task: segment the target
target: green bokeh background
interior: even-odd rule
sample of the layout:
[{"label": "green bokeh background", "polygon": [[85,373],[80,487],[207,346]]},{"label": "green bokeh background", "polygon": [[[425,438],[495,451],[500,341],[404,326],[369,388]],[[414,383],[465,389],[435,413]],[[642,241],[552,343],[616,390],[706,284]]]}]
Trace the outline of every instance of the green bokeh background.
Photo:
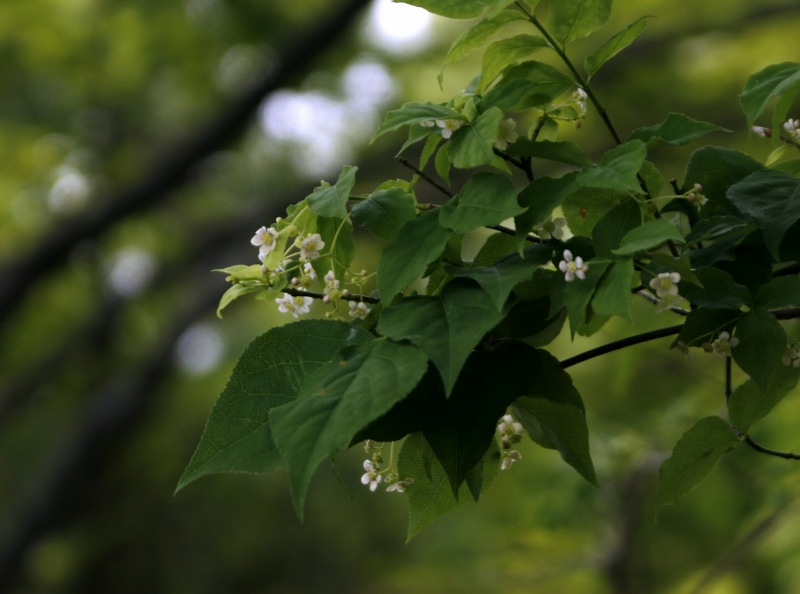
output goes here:
[{"label": "green bokeh background", "polygon": [[[328,173],[319,173],[300,140],[279,140],[264,133],[255,116],[245,132],[194,165],[171,191],[61,253],[57,240],[77,221],[94,215],[181,147],[180,142],[224,110],[285,51],[343,4],[308,0],[31,0],[0,4],[0,272],[0,283],[13,283],[13,265],[38,246],[52,242],[60,265],[40,276],[0,325],[0,591],[18,593],[450,593],[792,593],[800,591],[800,469],[742,448],[725,457],[714,475],[674,507],[655,515],[654,492],[658,466],[695,419],[724,411],[723,361],[712,356],[682,357],[661,341],[614,353],[569,369],[585,400],[600,490],[587,484],[553,452],[523,443],[523,460],[499,477],[481,502],[449,514],[406,544],[403,495],[367,492],[359,483],[363,453],[356,448],[337,457],[338,477],[322,467],[312,486],[304,525],[296,521],[285,475],[207,477],[173,496],[175,485],[196,444],[208,413],[243,348],[252,338],[284,320],[271,305],[243,298],[217,320],[214,301],[226,288],[221,276],[209,270],[252,260],[251,233],[310,192],[324,174],[331,182],[345,162],[360,165],[358,191],[369,191],[386,178],[409,175],[392,157],[402,140],[397,134],[366,145],[376,121],[351,111],[346,142],[334,143]],[[747,133],[737,97],[748,75],[772,62],[799,61],[800,9],[794,0],[703,2],[649,0],[617,3],[608,26],[572,50],[578,62],[606,37],[643,14],[654,15],[641,39],[599,72],[593,84],[623,135],[678,111],[734,130],[711,141],[766,159],[774,146]],[[435,19],[427,39],[409,54],[392,54],[367,41],[363,30],[371,26],[366,10],[338,37],[310,39],[319,54],[296,65],[289,91],[342,100],[341,74],[354,63],[382,64],[397,89],[379,108],[385,111],[407,100],[442,101],[467,84],[477,67],[477,55],[448,68],[443,92],[435,81],[446,48],[467,24]],[[590,339],[558,339],[553,351],[560,359],[637,331],[679,323],[637,302],[631,324],[616,321]],[[754,430],[758,437],[776,448],[800,451],[796,422],[800,407],[795,393]],[[119,257],[134,249],[150,258],[155,277],[141,292],[121,296],[107,281]],[[599,157],[611,144],[592,109],[583,128],[563,132]],[[651,158],[678,181],[693,147],[655,150]],[[192,371],[174,352],[181,335],[196,360],[221,348],[205,369]],[[373,271],[381,247],[362,236],[363,266]],[[473,253],[484,237],[477,234],[466,243]],[[198,330],[193,343],[182,332]]]}]

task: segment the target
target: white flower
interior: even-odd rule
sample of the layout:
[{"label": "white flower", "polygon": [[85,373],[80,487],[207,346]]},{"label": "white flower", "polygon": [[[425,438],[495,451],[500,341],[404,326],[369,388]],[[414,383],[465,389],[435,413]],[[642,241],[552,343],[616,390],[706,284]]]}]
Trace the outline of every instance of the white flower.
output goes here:
[{"label": "white flower", "polygon": [[796,140],[800,140],[800,120],[790,118],[783,125],[784,129],[792,139]]},{"label": "white flower", "polygon": [[348,304],[349,308],[349,315],[353,317],[357,317],[363,319],[366,317],[370,310],[370,309],[365,303],[361,301],[358,302],[350,300]]},{"label": "white flower", "polygon": [[771,131],[767,128],[760,126],[752,126],[752,131],[756,134],[763,137],[771,137]]},{"label": "white flower", "polygon": [[319,232],[308,236],[300,242],[300,258],[303,260],[310,260],[319,257],[319,250],[325,247],[325,243],[321,238]]},{"label": "white flower", "polygon": [[781,359],[782,364],[786,366],[791,366],[796,368],[800,368],[800,351],[788,345],[784,354]]},{"label": "white flower", "polygon": [[533,227],[533,232],[543,239],[550,239],[551,237],[557,239],[562,239],[564,235],[564,228],[566,225],[566,220],[562,217],[558,217],[553,219],[551,214],[544,221]]},{"label": "white flower", "polygon": [[427,120],[420,122],[420,125],[424,127],[432,127],[436,125],[436,122],[432,120]]},{"label": "white flower", "polygon": [[454,119],[437,119],[435,122],[438,127],[442,129],[441,133],[443,138],[448,139],[452,136],[452,134],[462,126],[464,122],[460,120]]},{"label": "white flower", "polygon": [[519,461],[522,457],[519,451],[513,450],[509,452],[503,452],[502,457],[501,466],[501,470],[506,470],[511,467],[514,462]]},{"label": "white flower", "polygon": [[712,345],[715,354],[721,357],[728,357],[732,355],[731,349],[737,346],[741,341],[736,337],[731,337],[727,331],[723,331],[718,336],[717,340],[714,341]]},{"label": "white flower", "polygon": [[[414,483],[414,479],[409,477],[403,480],[398,480],[392,483],[387,487],[386,491],[390,492],[394,491],[402,493],[403,492]],[[362,479],[363,482],[363,476]]]},{"label": "white flower", "polygon": [[518,134],[516,131],[516,120],[509,118],[500,123],[498,135],[493,144],[500,150],[507,150],[508,144],[513,143],[518,139]]},{"label": "white flower", "polygon": [[563,253],[563,259],[559,264],[559,269],[565,273],[565,280],[569,282],[573,281],[576,277],[582,280],[585,279],[585,274],[588,269],[588,265],[584,263],[581,257],[573,258],[573,255],[570,250],[565,250]]},{"label": "white flower", "polygon": [[497,430],[501,438],[501,446],[504,452],[510,449],[511,444],[519,442],[522,438],[522,425],[514,420],[511,415],[505,414],[497,425]]},{"label": "white flower", "polygon": [[579,87],[572,96],[574,101],[579,108],[582,113],[585,114],[587,113],[587,103],[588,95],[583,89]]},{"label": "white flower", "polygon": [[251,240],[251,244],[259,247],[259,258],[262,262],[267,255],[274,250],[277,245],[278,232],[271,227],[269,228],[263,226],[258,229]]},{"label": "white flower", "polygon": [[650,287],[656,292],[657,296],[661,298],[669,296],[673,297],[678,295],[678,287],[677,283],[682,279],[678,272],[666,272],[659,274],[650,281]]},{"label": "white flower", "polygon": [[365,460],[363,466],[364,470],[366,470],[365,474],[360,478],[363,485],[369,485],[369,489],[374,492],[377,488],[378,484],[382,481],[382,477],[379,473],[379,467],[370,460]]},{"label": "white flower", "polygon": [[279,311],[282,313],[291,313],[294,318],[298,318],[300,314],[309,313],[310,309],[309,307],[314,300],[310,297],[293,296],[285,292],[282,298],[276,298],[275,300],[279,305]]}]

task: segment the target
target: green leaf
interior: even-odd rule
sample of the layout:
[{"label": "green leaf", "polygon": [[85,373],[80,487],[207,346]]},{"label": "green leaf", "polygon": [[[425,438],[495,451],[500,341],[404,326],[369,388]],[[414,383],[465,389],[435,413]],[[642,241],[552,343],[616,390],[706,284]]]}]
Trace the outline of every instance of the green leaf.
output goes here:
[{"label": "green leaf", "polygon": [[564,292],[564,302],[567,309],[571,333],[573,337],[579,330],[583,326],[589,321],[590,313],[587,309],[597,287],[611,262],[590,262],[585,279],[576,279],[567,283]]},{"label": "green leaf", "polygon": [[585,58],[584,66],[589,79],[610,59],[631,44],[644,30],[647,24],[647,19],[653,17],[645,16],[639,18],[611,37],[597,50]]},{"label": "green leaf", "polygon": [[435,14],[449,18],[458,19],[471,19],[477,17],[488,7],[498,4],[498,0],[402,0],[402,3],[408,4],[422,8]]},{"label": "green leaf", "polygon": [[641,193],[642,189],[636,175],[642,167],[647,153],[645,144],[638,140],[631,140],[607,152],[601,161],[600,165],[584,169],[578,175],[575,182],[582,186]]},{"label": "green leaf", "polygon": [[730,132],[732,131],[710,123],[695,120],[681,113],[670,113],[664,121],[657,125],[640,128],[631,133],[627,140],[637,139],[647,143],[648,147],[656,146],[660,143],[665,143],[674,146],[683,146],[696,140],[711,132]]},{"label": "green leaf", "polygon": [[543,221],[552,214],[554,209],[561,205],[564,200],[573,193],[576,187],[574,183],[575,173],[570,173],[560,178],[540,177],[533,180],[519,195],[519,204],[526,210],[514,218],[517,249],[522,252],[527,242],[527,236],[534,226]]},{"label": "green leaf", "polygon": [[448,186],[450,185],[450,181],[449,177],[452,164],[450,160],[448,152],[446,149],[440,149],[436,154],[434,165],[437,173]]},{"label": "green leaf", "polygon": [[465,169],[490,164],[494,158],[493,145],[498,136],[500,122],[503,118],[503,113],[498,107],[493,107],[479,116],[471,124],[463,126],[455,132],[446,147],[450,161],[457,168]]},{"label": "green leaf", "polygon": [[743,230],[748,224],[737,217],[726,215],[707,218],[695,224],[685,238],[688,243],[699,241],[704,241],[716,238],[736,230]]},{"label": "green leaf", "polygon": [[591,237],[594,226],[614,207],[630,197],[628,193],[619,191],[595,188],[582,188],[567,197],[562,203],[561,207],[572,233],[579,236]]},{"label": "green leaf", "polygon": [[395,239],[402,226],[416,217],[416,211],[414,199],[411,194],[398,187],[387,189],[379,190],[370,195],[368,199],[357,203],[351,208],[351,215],[354,221],[360,226],[368,229],[381,238],[390,242]]},{"label": "green leaf", "polygon": [[428,213],[408,222],[400,229],[395,240],[384,249],[378,267],[378,286],[384,305],[390,304],[394,296],[422,275],[429,263],[439,258],[452,234],[450,230],[443,228],[439,223],[438,213]]},{"label": "green leaf", "polygon": [[671,346],[675,346],[680,342],[690,346],[699,346],[710,341],[722,331],[730,332],[742,314],[739,310],[700,307],[691,311],[683,325],[679,334]]},{"label": "green leaf", "polygon": [[440,296],[426,296],[410,297],[383,310],[377,329],[379,333],[395,340],[409,340],[424,351],[440,372],[446,395],[450,394],[461,370],[469,355],[485,334],[500,322],[504,316],[494,306],[486,292],[472,282],[464,280],[454,280],[446,285]]},{"label": "green leaf", "polygon": [[728,401],[728,409],[731,422],[740,432],[746,434],[755,422],[763,418],[796,386],[800,377],[800,371],[792,366],[780,365],[775,368],[766,385],[766,389],[762,391],[752,379],[747,381],[736,389],[731,395]]},{"label": "green leaf", "polygon": [[625,235],[630,231],[642,224],[642,211],[637,201],[630,199],[624,201],[610,210],[606,215],[599,220],[592,231],[592,238],[596,254],[601,257],[609,257],[613,249],[617,248]]},{"label": "green leaf", "polygon": [[675,504],[678,498],[686,494],[709,475],[713,470],[722,456],[736,445],[737,440],[728,424],[722,419],[716,416],[709,416],[698,421],[678,442],[670,458],[663,463],[660,470],[659,505],[668,505]]},{"label": "green leaf", "polygon": [[447,271],[454,276],[471,279],[478,283],[491,298],[496,309],[500,312],[514,287],[521,282],[530,281],[537,268],[550,260],[552,256],[552,247],[548,245],[537,245],[526,249],[522,258],[517,254],[509,255],[490,267],[480,266],[468,268],[447,267]]},{"label": "green leaf", "polygon": [[295,506],[301,518],[304,501],[313,473],[321,462],[347,443],[364,426],[384,414],[411,392],[426,371],[428,358],[416,346],[385,340],[372,340],[343,355],[343,360],[334,361],[317,370],[302,386],[297,399],[272,409],[269,418],[275,442],[288,466]]},{"label": "green leaf", "polygon": [[222,318],[221,312],[236,299],[247,294],[267,290],[263,284],[248,284],[246,285],[237,283],[228,288],[220,299],[216,313],[217,317]]},{"label": "green leaf", "polygon": [[523,137],[508,147],[508,153],[515,156],[526,156],[536,158],[540,158],[581,167],[590,167],[592,163],[591,159],[586,155],[581,146],[571,141],[554,141],[542,140],[534,141]]},{"label": "green leaf", "polygon": [[609,316],[618,315],[630,321],[630,304],[632,296],[631,292],[634,273],[633,259],[613,260],[596,287],[591,303],[592,307],[595,313],[602,316]]},{"label": "green leaf", "polygon": [[482,172],[473,175],[456,197],[452,199],[439,210],[439,221],[442,226],[455,232],[463,234],[478,228],[496,225],[507,219],[524,212],[524,208],[518,204],[516,191],[512,182],[506,175]]},{"label": "green leaf", "polygon": [[693,153],[687,167],[683,191],[688,191],[697,182],[703,186],[703,193],[708,199],[708,203],[703,206],[704,218],[720,215],[739,215],[738,211],[732,207],[726,198],[726,193],[729,187],[754,172],[764,168],[761,164],[745,154],[727,148],[713,147],[703,147]]},{"label": "green leaf", "polygon": [[268,415],[271,409],[291,401],[295,398],[306,376],[329,360],[343,347],[362,343],[371,337],[368,333],[343,322],[315,320],[305,320],[274,328],[254,340],[246,349],[234,368],[229,381],[212,410],[198,446],[178,483],[177,491],[206,474],[225,472],[268,472],[283,465],[284,461],[273,441]]},{"label": "green leaf", "polygon": [[739,210],[758,224],[763,233],[765,244],[776,262],[780,260],[779,247],[787,230],[800,219],[800,180],[789,174],[773,170],[762,170],[751,174],[728,190],[727,197]]},{"label": "green leaf", "polygon": [[736,324],[736,336],[740,341],[738,345],[732,348],[733,359],[741,369],[753,379],[762,391],[766,392],[768,380],[778,365],[785,351],[788,341],[787,336],[783,328],[776,318],[765,309],[756,308],[749,312],[744,314]]},{"label": "green leaf", "polygon": [[505,233],[498,232],[489,236],[475,257],[473,263],[474,266],[485,266],[489,267],[497,263],[497,262],[515,251],[515,238]]},{"label": "green leaf", "polygon": [[548,43],[543,37],[526,34],[521,34],[494,42],[485,51],[482,63],[482,76],[479,89],[486,89],[501,72],[507,66],[515,63],[540,49],[549,47]]},{"label": "green leaf", "polygon": [[505,85],[521,81],[525,82],[526,90],[519,104],[525,107],[535,107],[549,104],[555,99],[574,88],[575,84],[572,78],[566,74],[547,64],[536,61],[526,61],[504,70],[502,79],[498,86]]},{"label": "green leaf", "polygon": [[335,185],[319,186],[314,191],[308,198],[308,205],[311,210],[322,216],[334,218],[345,219],[349,218],[346,206],[352,189],[355,184],[355,174],[358,168],[353,166],[345,165]]},{"label": "green leaf", "polygon": [[760,287],[757,293],[755,301],[756,306],[766,310],[794,306],[800,306],[800,278],[796,276],[788,276],[775,278],[768,283]]},{"label": "green leaf", "polygon": [[465,118],[461,113],[451,108],[445,106],[429,103],[419,103],[414,102],[405,104],[398,109],[388,112],[385,119],[380,125],[370,142],[372,143],[379,137],[386,133],[394,131],[404,126],[408,126],[422,122],[438,119],[455,119],[464,120]]},{"label": "green leaf", "polygon": [[646,222],[626,233],[620,243],[620,247],[610,251],[614,254],[621,256],[631,256],[639,252],[655,248],[667,241],[672,241],[678,243],[684,243],[684,238],[678,229],[670,222],[664,219],[655,219]]},{"label": "green leaf", "polygon": [[[459,488],[458,497],[454,496],[446,473],[438,461],[426,452],[431,449],[420,432],[409,436],[404,442],[399,456],[398,467],[401,479],[412,479],[413,483],[406,490],[409,507],[409,519],[407,540],[411,539],[430,523],[445,514],[465,506],[474,500],[466,483]],[[486,490],[496,475],[499,467],[499,450],[495,445],[489,449],[479,465],[482,472],[482,490]]]},{"label": "green leaf", "polygon": [[353,240],[353,230],[352,223],[348,220],[319,216],[316,222],[316,229],[325,243],[325,247],[318,258],[313,261],[312,266],[320,279],[330,270],[334,271],[337,278],[341,278],[355,257],[356,251],[355,244]]},{"label": "green leaf", "polygon": [[562,48],[574,40],[586,37],[601,27],[610,17],[612,0],[572,0],[551,2],[549,6],[549,24],[548,28],[553,37],[562,44]]},{"label": "green leaf", "polygon": [[539,351],[523,343],[508,340],[492,351],[474,351],[468,360],[449,399],[432,403],[423,420],[423,433],[448,476],[453,493],[457,493],[469,472],[484,456],[494,439],[497,422],[514,400],[528,391],[535,384],[539,360]]},{"label": "green leaf", "polygon": [[523,15],[517,11],[506,11],[484,19],[467,29],[455,40],[449,49],[437,78],[441,88],[443,80],[444,71],[446,66],[460,60],[485,43],[489,38],[502,29],[504,25],[511,21],[523,19]]},{"label": "green leaf", "polygon": [[762,115],[771,99],[782,95],[790,99],[785,111],[777,109],[772,122],[780,122],[786,119],[788,108],[800,92],[800,64],[792,62],[785,62],[771,65],[750,76],[746,82],[740,98],[741,105],[747,118],[748,126],[752,125],[760,115]]},{"label": "green leaf", "polygon": [[747,287],[737,283],[733,279],[726,271],[716,267],[700,267],[695,272],[695,276],[702,286],[700,287],[682,278],[679,288],[680,294],[696,306],[727,309],[738,309],[745,305],[752,305],[752,298]]}]

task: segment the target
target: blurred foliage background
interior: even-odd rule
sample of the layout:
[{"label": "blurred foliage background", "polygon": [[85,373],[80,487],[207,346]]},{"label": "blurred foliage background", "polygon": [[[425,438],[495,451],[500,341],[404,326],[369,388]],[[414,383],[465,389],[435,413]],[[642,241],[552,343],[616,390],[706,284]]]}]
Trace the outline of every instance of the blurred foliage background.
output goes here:
[{"label": "blurred foliage background", "polygon": [[[369,191],[386,178],[410,175],[393,158],[401,137],[366,145],[383,112],[408,100],[444,101],[470,80],[479,63],[468,59],[447,69],[444,93],[435,82],[447,46],[466,27],[380,0],[270,0],[31,0],[0,4],[0,479],[0,591],[18,593],[166,593],[423,592],[672,593],[800,592],[800,472],[790,463],[738,449],[704,485],[654,520],[653,489],[658,466],[693,420],[723,409],[723,361],[710,357],[685,360],[661,341],[596,359],[569,369],[587,404],[592,449],[603,488],[593,489],[551,452],[526,444],[522,461],[500,477],[484,500],[445,517],[405,545],[405,508],[402,495],[366,492],[359,483],[362,455],[357,450],[339,456],[338,474],[321,471],[313,486],[304,525],[294,518],[285,475],[209,477],[173,497],[176,482],[198,439],[207,415],[245,344],[272,325],[285,322],[271,305],[243,298],[218,321],[213,312],[226,283],[209,270],[254,260],[250,236],[346,163],[359,164],[359,189]],[[772,146],[746,131],[737,96],[748,75],[770,63],[799,59],[800,9],[795,0],[704,2],[643,0],[619,4],[602,32],[578,46],[576,57],[642,14],[654,15],[644,36],[598,74],[593,84],[623,135],[679,111],[732,129],[713,141],[765,158]],[[781,449],[800,450],[798,398],[790,398],[758,429],[764,441]],[[620,322],[587,340],[557,342],[555,354],[562,358],[633,332]],[[592,111],[583,129],[563,131],[599,156],[610,144]],[[690,148],[658,150],[650,157],[679,181]],[[644,330],[678,322],[641,303],[634,319]],[[373,269],[380,248],[362,241]]]}]

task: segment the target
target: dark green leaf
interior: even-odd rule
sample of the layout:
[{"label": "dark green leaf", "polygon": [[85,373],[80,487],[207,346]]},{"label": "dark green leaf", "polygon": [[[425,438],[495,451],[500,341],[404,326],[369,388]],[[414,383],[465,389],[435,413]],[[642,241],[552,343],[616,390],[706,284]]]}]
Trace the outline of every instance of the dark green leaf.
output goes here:
[{"label": "dark green leaf", "polygon": [[695,183],[701,184],[704,194],[708,199],[708,203],[703,206],[703,213],[705,218],[717,215],[729,215],[738,216],[738,212],[726,198],[726,193],[729,187],[754,172],[764,168],[761,164],[745,154],[727,148],[713,147],[703,147],[693,153],[688,164],[683,188],[684,192],[692,188]]},{"label": "dark green leaf", "polygon": [[689,233],[685,238],[688,243],[699,241],[705,241],[710,239],[714,239],[732,231],[745,229],[747,223],[736,217],[725,215],[721,216],[714,216],[703,220],[694,225]]},{"label": "dark green leaf", "polygon": [[572,0],[551,2],[549,6],[549,29],[554,38],[564,46],[575,40],[588,36],[599,28],[608,20],[611,10],[611,0]]},{"label": "dark green leaf", "polygon": [[348,219],[348,214],[346,206],[352,189],[355,184],[355,174],[358,168],[351,166],[345,166],[342,171],[335,185],[319,186],[308,198],[308,205],[311,210],[322,216],[341,219]]},{"label": "dark green leaf", "polygon": [[439,221],[442,226],[457,233],[466,233],[480,227],[496,225],[507,219],[519,214],[525,210],[517,202],[517,194],[513,184],[507,175],[482,172],[473,175],[465,185],[460,193],[439,210]]},{"label": "dark green leaf", "polygon": [[736,283],[728,273],[716,267],[702,267],[695,271],[696,278],[701,283],[701,287],[682,279],[680,285],[680,294],[696,306],[726,309],[739,309],[745,304],[752,305],[752,298],[747,287]]},{"label": "dark green leaf", "polygon": [[613,249],[617,248],[625,235],[630,231],[641,225],[643,220],[642,211],[637,201],[629,199],[614,207],[599,220],[592,231],[592,238],[597,256],[609,257]]},{"label": "dark green leaf", "polygon": [[371,337],[368,333],[343,322],[315,320],[305,320],[272,329],[254,340],[247,348],[235,366],[229,381],[212,410],[200,442],[178,484],[178,490],[204,475],[223,472],[269,472],[285,463],[274,443],[268,417],[270,409],[291,401],[295,398],[305,377],[320,366],[327,362],[343,347],[363,342]]},{"label": "dark green leaf", "polygon": [[[793,100],[800,92],[800,64],[792,62],[785,62],[770,65],[749,77],[740,96],[740,102],[747,118],[748,126],[752,125],[761,114],[762,116],[771,98],[785,95]],[[776,111],[773,122],[780,122],[786,119],[787,111]]]},{"label": "dark green leaf", "polygon": [[514,252],[516,248],[515,238],[505,233],[498,232],[490,235],[476,256],[473,262],[473,266],[484,266],[489,267],[495,264],[503,258]]},{"label": "dark green leaf", "polygon": [[534,141],[524,137],[508,147],[509,154],[516,156],[526,156],[536,158],[540,158],[582,167],[588,167],[592,165],[592,161],[578,144],[570,141],[550,141],[546,140]]},{"label": "dark green leaf", "polygon": [[800,278],[796,276],[788,276],[786,277],[779,277],[760,287],[756,296],[755,303],[756,306],[767,310],[793,306],[800,306]]},{"label": "dark green leaf", "polygon": [[471,124],[463,126],[455,132],[446,147],[450,161],[455,167],[463,169],[476,167],[489,164],[493,161],[494,155],[493,151],[494,143],[498,136],[500,122],[503,118],[503,112],[497,107],[493,107],[479,116]]},{"label": "dark green leaf", "polygon": [[384,309],[377,327],[378,332],[395,340],[409,340],[421,348],[436,366],[441,375],[446,395],[450,394],[461,370],[469,355],[485,334],[503,319],[503,314],[496,309],[486,292],[470,281],[454,280],[446,285],[440,296],[434,297],[427,296],[411,297]]},{"label": "dark green leaf", "polygon": [[670,222],[664,219],[655,219],[646,222],[625,234],[620,243],[620,247],[610,251],[614,254],[622,256],[631,256],[639,252],[655,248],[668,241],[672,241],[678,243],[683,243],[684,239],[679,230]]},{"label": "dark green leaf", "polygon": [[681,113],[670,113],[664,121],[656,125],[637,129],[629,136],[628,140],[637,139],[647,143],[648,147],[657,146],[660,142],[675,146],[680,146],[688,144],[711,132],[732,132],[714,124],[695,120]]},{"label": "dark green leaf", "polygon": [[644,143],[638,140],[631,140],[609,151],[605,154],[599,166],[587,168],[580,172],[576,179],[576,183],[584,187],[600,188],[638,193],[642,191],[637,174],[642,167],[646,156],[646,148]]},{"label": "dark green leaf", "polygon": [[576,279],[567,283],[564,293],[564,302],[567,309],[571,332],[573,337],[588,320],[589,313],[587,309],[597,286],[611,263],[607,262],[590,262],[585,279]]},{"label": "dark green leaf", "polygon": [[395,240],[384,249],[378,267],[378,285],[382,300],[388,305],[395,295],[417,279],[431,262],[439,258],[452,234],[450,230],[443,228],[439,223],[438,213],[430,213],[419,217],[405,224],[400,230]]},{"label": "dark green leaf", "polygon": [[357,203],[351,210],[352,219],[360,226],[368,229],[381,238],[387,241],[393,241],[404,224],[416,217],[416,210],[413,196],[401,188],[396,187],[377,191],[370,195],[368,199]]},{"label": "dark green leaf", "polygon": [[633,259],[613,260],[598,284],[592,298],[591,305],[595,313],[602,316],[609,316],[618,315],[629,320],[630,303],[632,296],[631,290],[634,273]]},{"label": "dark green leaf", "polygon": [[741,311],[730,309],[718,309],[700,307],[691,311],[672,346],[674,347],[679,341],[689,346],[699,346],[708,343],[722,331],[731,332],[737,321],[742,315]]},{"label": "dark green leaf", "polygon": [[517,249],[521,251],[527,243],[527,236],[534,226],[543,221],[569,196],[573,193],[576,187],[574,183],[575,173],[570,173],[560,178],[540,177],[533,180],[519,195],[519,204],[526,210],[514,218]]},{"label": "dark green leaf", "polygon": [[698,421],[678,442],[670,458],[663,463],[660,470],[659,501],[661,505],[675,504],[678,498],[686,494],[709,475],[716,466],[720,458],[736,444],[737,440],[728,424],[721,417],[709,416]]},{"label": "dark green leaf", "polygon": [[775,317],[765,309],[755,308],[750,312],[743,314],[736,326],[736,336],[740,341],[738,345],[732,349],[733,357],[738,366],[753,379],[761,390],[765,393],[768,380],[778,365],[785,351],[788,341],[787,336],[783,328]]},{"label": "dark green leaf", "polygon": [[589,79],[610,59],[618,53],[627,47],[643,32],[646,27],[649,16],[641,17],[630,24],[607,40],[600,48],[585,58],[584,66]]},{"label": "dark green leaf", "polygon": [[766,389],[762,391],[752,379],[748,380],[734,391],[728,401],[728,409],[731,422],[740,432],[746,434],[755,422],[763,418],[796,386],[800,377],[800,371],[792,366],[780,365],[775,368],[766,385]]},{"label": "dark green leaf", "polygon": [[308,487],[314,472],[320,463],[347,443],[364,426],[387,412],[413,390],[427,369],[427,357],[416,346],[384,340],[374,340],[361,345],[338,361],[334,361],[317,370],[302,386],[297,399],[271,409],[269,418],[275,442],[288,466],[295,506],[300,517]]},{"label": "dark green leaf", "polygon": [[561,95],[574,88],[575,84],[572,78],[548,64],[536,61],[527,61],[511,67],[503,72],[503,78],[499,85],[504,85],[518,81],[524,81],[526,85],[526,90],[520,103],[523,107],[534,107],[548,104]]}]

